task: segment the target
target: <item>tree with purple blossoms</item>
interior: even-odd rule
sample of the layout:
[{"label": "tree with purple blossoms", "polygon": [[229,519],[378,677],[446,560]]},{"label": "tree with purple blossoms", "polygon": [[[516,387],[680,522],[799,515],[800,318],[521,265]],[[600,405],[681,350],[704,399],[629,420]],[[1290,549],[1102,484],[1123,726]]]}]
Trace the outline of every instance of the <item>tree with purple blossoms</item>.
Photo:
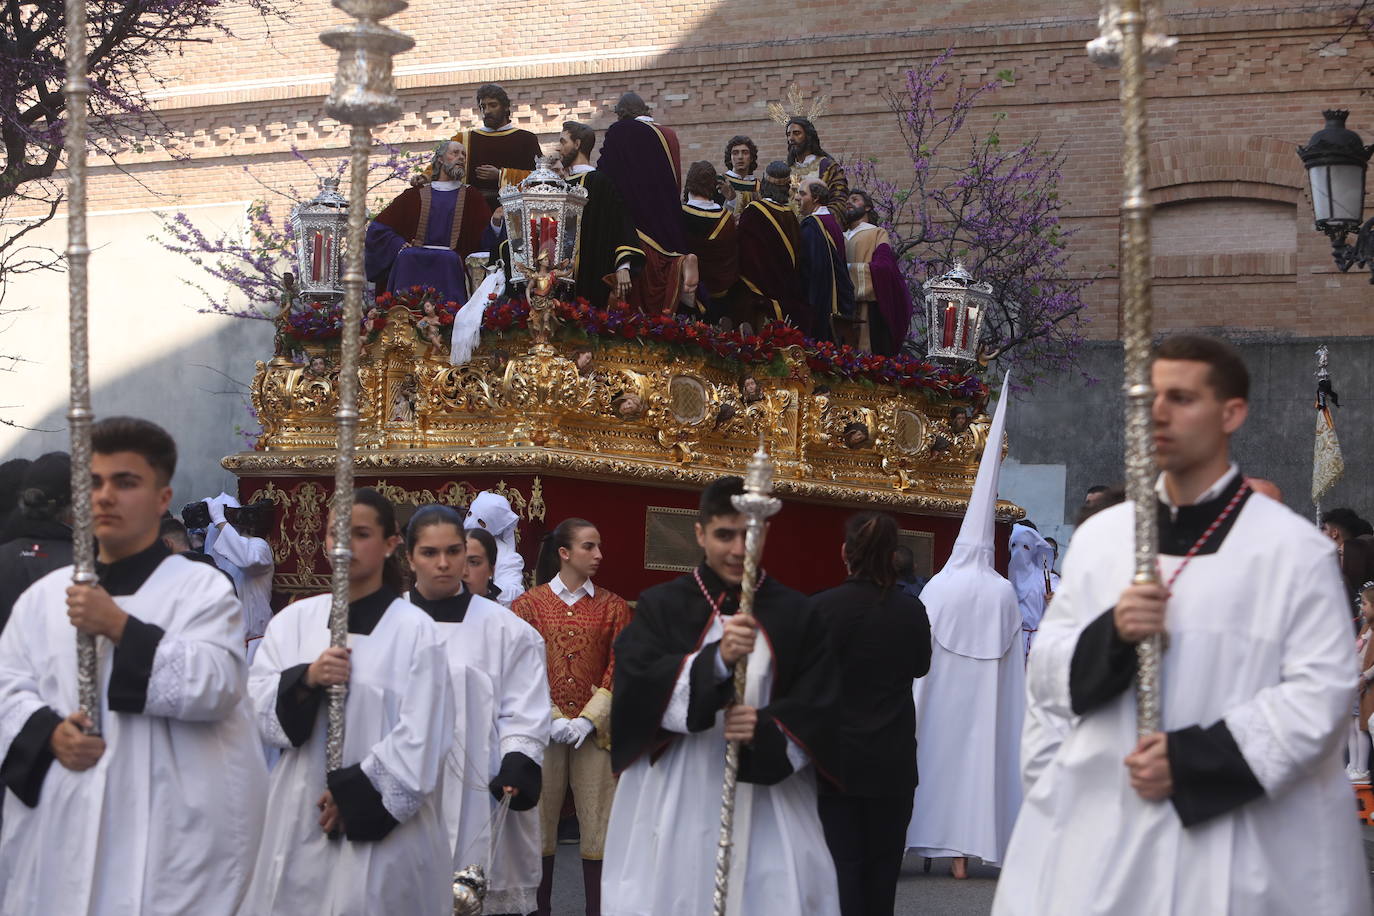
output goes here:
[{"label": "tree with purple blossoms", "polygon": [[[986,313],[980,344],[981,361],[999,360],[1015,368],[1018,386],[1029,386],[1051,374],[1073,369],[1081,345],[1084,303],[1080,294],[1091,281],[1069,274],[1067,246],[1075,231],[1061,226],[1058,189],[1064,157],[1061,150],[1042,150],[1038,138],[1004,148],[998,128],[1005,116],[994,113],[992,129],[976,137],[968,119],[985,100],[1013,79],[1006,71],[993,81],[976,85],[952,84],[949,50],[931,60],[907,71],[901,90],[886,89],[883,96],[897,119],[911,166],[899,181],[883,178],[874,159],[852,158],[846,162],[851,188],[868,190],[913,292],[960,260],[977,279],[991,284],[995,303]],[[919,308],[912,341],[924,352],[926,323]]]},{"label": "tree with purple blossoms", "polygon": [[[61,164],[68,103],[64,94],[66,23],[63,0],[35,0],[8,4],[0,25],[0,219],[0,300],[10,277],[26,272],[61,268],[61,253],[31,243],[35,231],[55,217],[63,200],[63,187],[50,179]],[[220,18],[226,7],[222,0],[102,0],[88,4],[89,153],[118,167],[121,153],[157,145],[176,155],[171,132],[151,106],[149,93],[164,85],[156,64],[191,44],[207,42],[231,34]],[[296,0],[246,0],[246,5],[265,18],[285,20]]]},{"label": "tree with purple blossoms", "polygon": [[[168,250],[184,256],[214,280],[213,289],[192,280],[184,280],[201,295],[200,311],[242,318],[272,320],[278,316],[286,293],[284,275],[292,272],[296,238],[290,219],[292,208],[313,198],[317,188],[305,192],[293,186],[283,191],[258,181],[276,200],[255,199],[248,207],[243,228],[209,233],[181,211],[163,219],[163,237],[153,237]],[[367,195],[383,184],[393,180],[405,181],[429,163],[429,152],[405,153],[385,145],[386,158],[373,157],[369,162]],[[347,157],[326,163],[324,168],[295,148],[292,155],[312,172],[315,185],[328,176],[343,182],[342,193],[348,193],[344,176],[349,166]],[[374,201],[369,210],[380,210],[386,201]],[[253,177],[252,170],[245,165],[244,171]]]}]

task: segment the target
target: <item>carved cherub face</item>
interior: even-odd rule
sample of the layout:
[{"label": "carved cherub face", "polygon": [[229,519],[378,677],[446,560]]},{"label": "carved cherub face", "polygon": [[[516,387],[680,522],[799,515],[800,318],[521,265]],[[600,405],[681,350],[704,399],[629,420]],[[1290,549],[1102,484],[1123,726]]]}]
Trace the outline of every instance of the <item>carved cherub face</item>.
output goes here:
[{"label": "carved cherub face", "polygon": [[951,432],[957,435],[967,430],[970,422],[967,410],[957,409],[951,411],[949,420]]},{"label": "carved cherub face", "polygon": [[847,425],[842,432],[842,439],[846,447],[854,450],[867,444],[869,440],[869,432],[864,424],[855,422]]}]

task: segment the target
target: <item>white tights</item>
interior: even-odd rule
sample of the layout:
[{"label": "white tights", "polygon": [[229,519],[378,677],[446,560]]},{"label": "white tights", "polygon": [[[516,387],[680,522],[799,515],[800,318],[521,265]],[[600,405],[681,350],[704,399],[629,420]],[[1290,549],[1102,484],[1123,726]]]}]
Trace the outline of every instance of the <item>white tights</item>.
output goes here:
[{"label": "white tights", "polygon": [[1351,727],[1348,738],[1348,752],[1351,770],[1358,772],[1369,771],[1370,740],[1369,733],[1362,731],[1359,727],[1358,717],[1351,717]]}]

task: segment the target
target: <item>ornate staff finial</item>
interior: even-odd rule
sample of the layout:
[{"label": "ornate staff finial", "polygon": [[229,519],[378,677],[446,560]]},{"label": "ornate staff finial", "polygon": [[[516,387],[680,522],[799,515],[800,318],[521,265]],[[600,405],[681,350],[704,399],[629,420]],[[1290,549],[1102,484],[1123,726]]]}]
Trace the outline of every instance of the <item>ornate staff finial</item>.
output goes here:
[{"label": "ornate staff finial", "polygon": [[322,43],[340,52],[335,81],[325,106],[326,113],[342,123],[369,128],[390,122],[401,114],[401,106],[395,94],[392,72],[392,57],[414,47],[414,41],[408,36],[381,25],[379,21],[405,9],[409,4],[403,0],[334,0],[333,5],[357,19],[356,24],[333,28],[320,33]]},{"label": "ornate staff finial", "polygon": [[[745,560],[738,614],[752,615],[767,519],[782,509],[781,501],[771,496],[774,468],[761,432],[759,447],[747,466],[744,481],[744,493],[731,497],[734,508],[747,518]],[[713,916],[725,916],[730,886],[735,822],[735,805],[738,788],[739,742],[731,741],[727,745],[722,795],[721,819],[714,880]],[[734,674],[735,703],[749,703],[753,698],[747,693],[748,655],[737,662]],[[748,848],[748,805],[741,820],[745,838],[740,847],[739,865],[743,870]]]},{"label": "ornate staff finial", "polygon": [[[1170,59],[1176,41],[1161,32],[1164,17],[1159,0],[1103,0],[1101,19],[1102,34],[1087,46],[1090,57],[1103,67],[1121,66],[1120,89],[1123,137],[1123,187],[1121,211],[1121,297],[1123,308],[1122,335],[1125,369],[1125,465],[1128,497],[1135,505],[1134,583],[1158,583],[1157,503],[1152,492],[1157,472],[1154,453],[1150,364],[1153,313],[1151,296],[1150,245],[1151,206],[1148,198],[1145,70],[1147,63],[1163,63]],[[1160,730],[1162,714],[1161,678],[1163,641],[1157,634],[1137,644],[1138,667],[1136,680],[1137,730],[1142,737]]]},{"label": "ornate staff finial", "polygon": [[[329,116],[351,126],[349,203],[343,279],[344,295],[337,417],[337,456],[332,511],[330,642],[333,647],[346,647],[351,556],[351,521],[354,481],[353,467],[358,415],[358,365],[364,279],[365,199],[372,127],[391,121],[401,113],[392,78],[392,56],[413,47],[414,40],[377,22],[407,7],[405,0],[335,0],[333,5],[357,18],[356,24],[325,30],[320,41],[340,52],[335,81],[324,109]],[[341,769],[347,684],[330,686],[326,751],[326,771]]]},{"label": "ornate staff finial", "polygon": [[[1119,0],[1104,0],[1099,19],[1099,36],[1088,43],[1087,50],[1090,58],[1101,67],[1113,69],[1122,66],[1124,39],[1121,20],[1125,5]],[[1143,17],[1143,32],[1141,46],[1145,62],[1149,66],[1163,66],[1173,60],[1178,40],[1166,34],[1163,27],[1166,18],[1159,0],[1141,0],[1135,15]]]}]

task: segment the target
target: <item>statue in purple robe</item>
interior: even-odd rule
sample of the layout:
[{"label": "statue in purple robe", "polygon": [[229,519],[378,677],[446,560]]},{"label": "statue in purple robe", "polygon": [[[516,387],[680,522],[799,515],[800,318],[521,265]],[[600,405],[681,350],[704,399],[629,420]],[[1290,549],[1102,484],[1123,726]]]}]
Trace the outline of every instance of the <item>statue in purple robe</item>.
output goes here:
[{"label": "statue in purple robe", "polygon": [[470,294],[464,265],[466,256],[480,249],[483,233],[491,220],[491,212],[481,193],[460,180],[466,163],[466,150],[459,141],[444,141],[436,151],[433,172],[437,179],[419,187],[406,188],[369,224],[365,245],[366,278],[376,284],[376,291],[401,291],[416,287],[437,289],[439,302],[465,302]]}]

